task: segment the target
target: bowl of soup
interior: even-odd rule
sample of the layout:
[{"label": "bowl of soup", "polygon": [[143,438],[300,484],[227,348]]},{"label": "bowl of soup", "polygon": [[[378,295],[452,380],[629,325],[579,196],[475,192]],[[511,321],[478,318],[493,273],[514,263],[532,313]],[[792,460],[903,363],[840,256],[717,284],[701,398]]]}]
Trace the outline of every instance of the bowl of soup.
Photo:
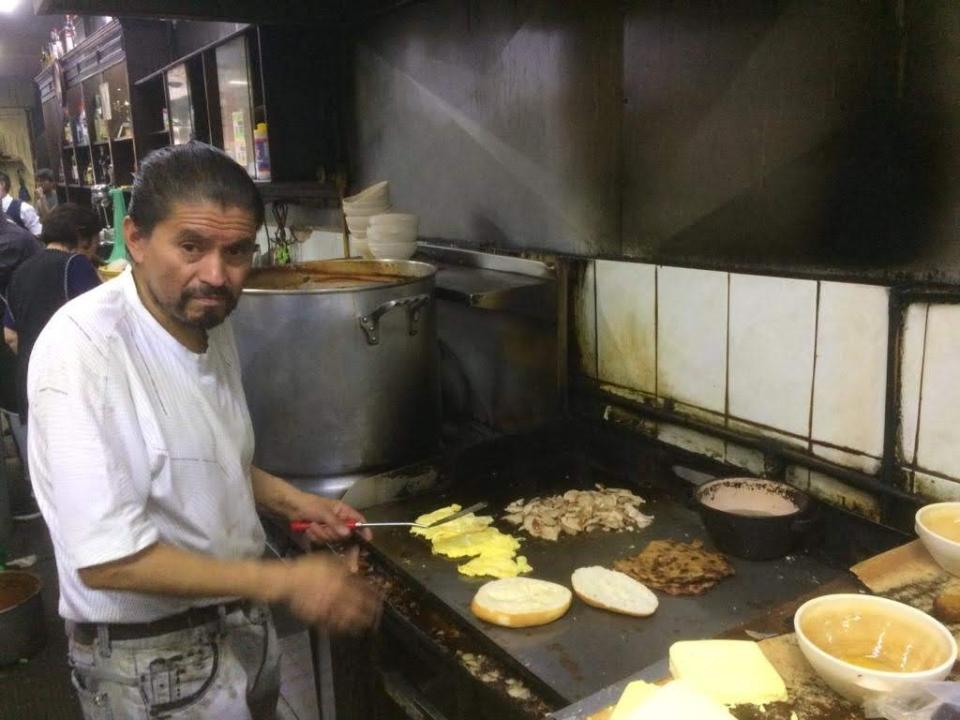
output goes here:
[{"label": "bowl of soup", "polygon": [[918,511],[915,518],[915,529],[922,543],[937,563],[950,574],[960,577],[960,502],[945,502],[925,506]]},{"label": "bowl of soup", "polygon": [[794,624],[800,650],[817,674],[835,691],[846,698],[859,703],[871,695],[891,691],[908,683],[940,681],[948,675],[957,659],[957,643],[948,629],[926,613],[899,602],[875,596],[852,594],[834,594],[813,599],[801,606],[795,615]]}]

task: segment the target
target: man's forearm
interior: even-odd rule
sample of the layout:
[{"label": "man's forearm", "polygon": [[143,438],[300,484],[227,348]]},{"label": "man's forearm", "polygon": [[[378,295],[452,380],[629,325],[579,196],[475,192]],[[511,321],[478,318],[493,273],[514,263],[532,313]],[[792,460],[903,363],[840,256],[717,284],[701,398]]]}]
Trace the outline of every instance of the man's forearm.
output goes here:
[{"label": "man's forearm", "polygon": [[157,543],[132,556],[117,561],[79,570],[80,578],[87,586],[96,589],[122,590],[185,597],[212,597],[237,596],[264,602],[273,602],[283,598],[289,567],[279,561],[243,560],[225,560],[181,549],[162,543]]},{"label": "man's forearm", "polygon": [[251,473],[253,490],[256,503],[271,512],[289,520],[297,519],[299,510],[303,507],[305,493],[299,490],[291,484],[255,466],[251,466]]}]

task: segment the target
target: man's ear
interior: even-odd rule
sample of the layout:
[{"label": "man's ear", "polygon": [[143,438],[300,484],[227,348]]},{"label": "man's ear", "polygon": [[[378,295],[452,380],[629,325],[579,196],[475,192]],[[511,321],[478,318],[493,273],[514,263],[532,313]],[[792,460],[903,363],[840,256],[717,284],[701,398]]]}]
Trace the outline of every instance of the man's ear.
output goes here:
[{"label": "man's ear", "polygon": [[128,253],[135,264],[139,264],[143,260],[145,249],[145,245],[148,240],[137,227],[130,216],[125,216],[123,223],[123,232]]}]

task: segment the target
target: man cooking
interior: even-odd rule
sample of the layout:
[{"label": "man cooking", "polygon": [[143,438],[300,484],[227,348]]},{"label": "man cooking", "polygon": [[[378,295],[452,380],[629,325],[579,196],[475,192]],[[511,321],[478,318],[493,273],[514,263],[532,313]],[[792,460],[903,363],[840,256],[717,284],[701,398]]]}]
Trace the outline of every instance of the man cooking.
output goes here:
[{"label": "man cooking", "polygon": [[261,560],[265,537],[254,506],[285,518],[314,520],[307,535],[320,541],[348,538],[347,520],[363,519],[351,507],[310,495],[252,465],[254,439],[241,382],[237,353],[227,317],[235,306],[248,273],[265,209],[247,172],[223,153],[203,144],[195,143],[157,150],[140,165],[124,230],[133,270],[66,304],[42,331],[31,356],[28,383],[30,410],[29,460],[35,493],[53,538],[60,583],[60,612],[67,622],[73,678],[86,717],[245,718],[273,718],[279,691],[276,638],[266,602],[284,602],[305,622],[322,624],[334,631],[360,631],[376,623],[380,601],[369,587],[335,559],[315,554],[290,562]]}]

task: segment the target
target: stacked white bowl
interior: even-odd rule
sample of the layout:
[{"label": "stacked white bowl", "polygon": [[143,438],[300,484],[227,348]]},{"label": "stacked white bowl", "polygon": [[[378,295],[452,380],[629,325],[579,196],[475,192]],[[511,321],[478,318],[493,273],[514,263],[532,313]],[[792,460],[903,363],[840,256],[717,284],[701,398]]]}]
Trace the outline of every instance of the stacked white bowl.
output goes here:
[{"label": "stacked white bowl", "polygon": [[371,216],[367,232],[368,247],[373,256],[379,259],[403,260],[409,258],[415,253],[418,230],[418,215],[403,213],[384,213]]},{"label": "stacked white bowl", "polygon": [[352,196],[343,199],[343,211],[351,238],[351,256],[371,257],[368,247],[367,233],[371,217],[390,211],[389,182],[381,181]]}]

